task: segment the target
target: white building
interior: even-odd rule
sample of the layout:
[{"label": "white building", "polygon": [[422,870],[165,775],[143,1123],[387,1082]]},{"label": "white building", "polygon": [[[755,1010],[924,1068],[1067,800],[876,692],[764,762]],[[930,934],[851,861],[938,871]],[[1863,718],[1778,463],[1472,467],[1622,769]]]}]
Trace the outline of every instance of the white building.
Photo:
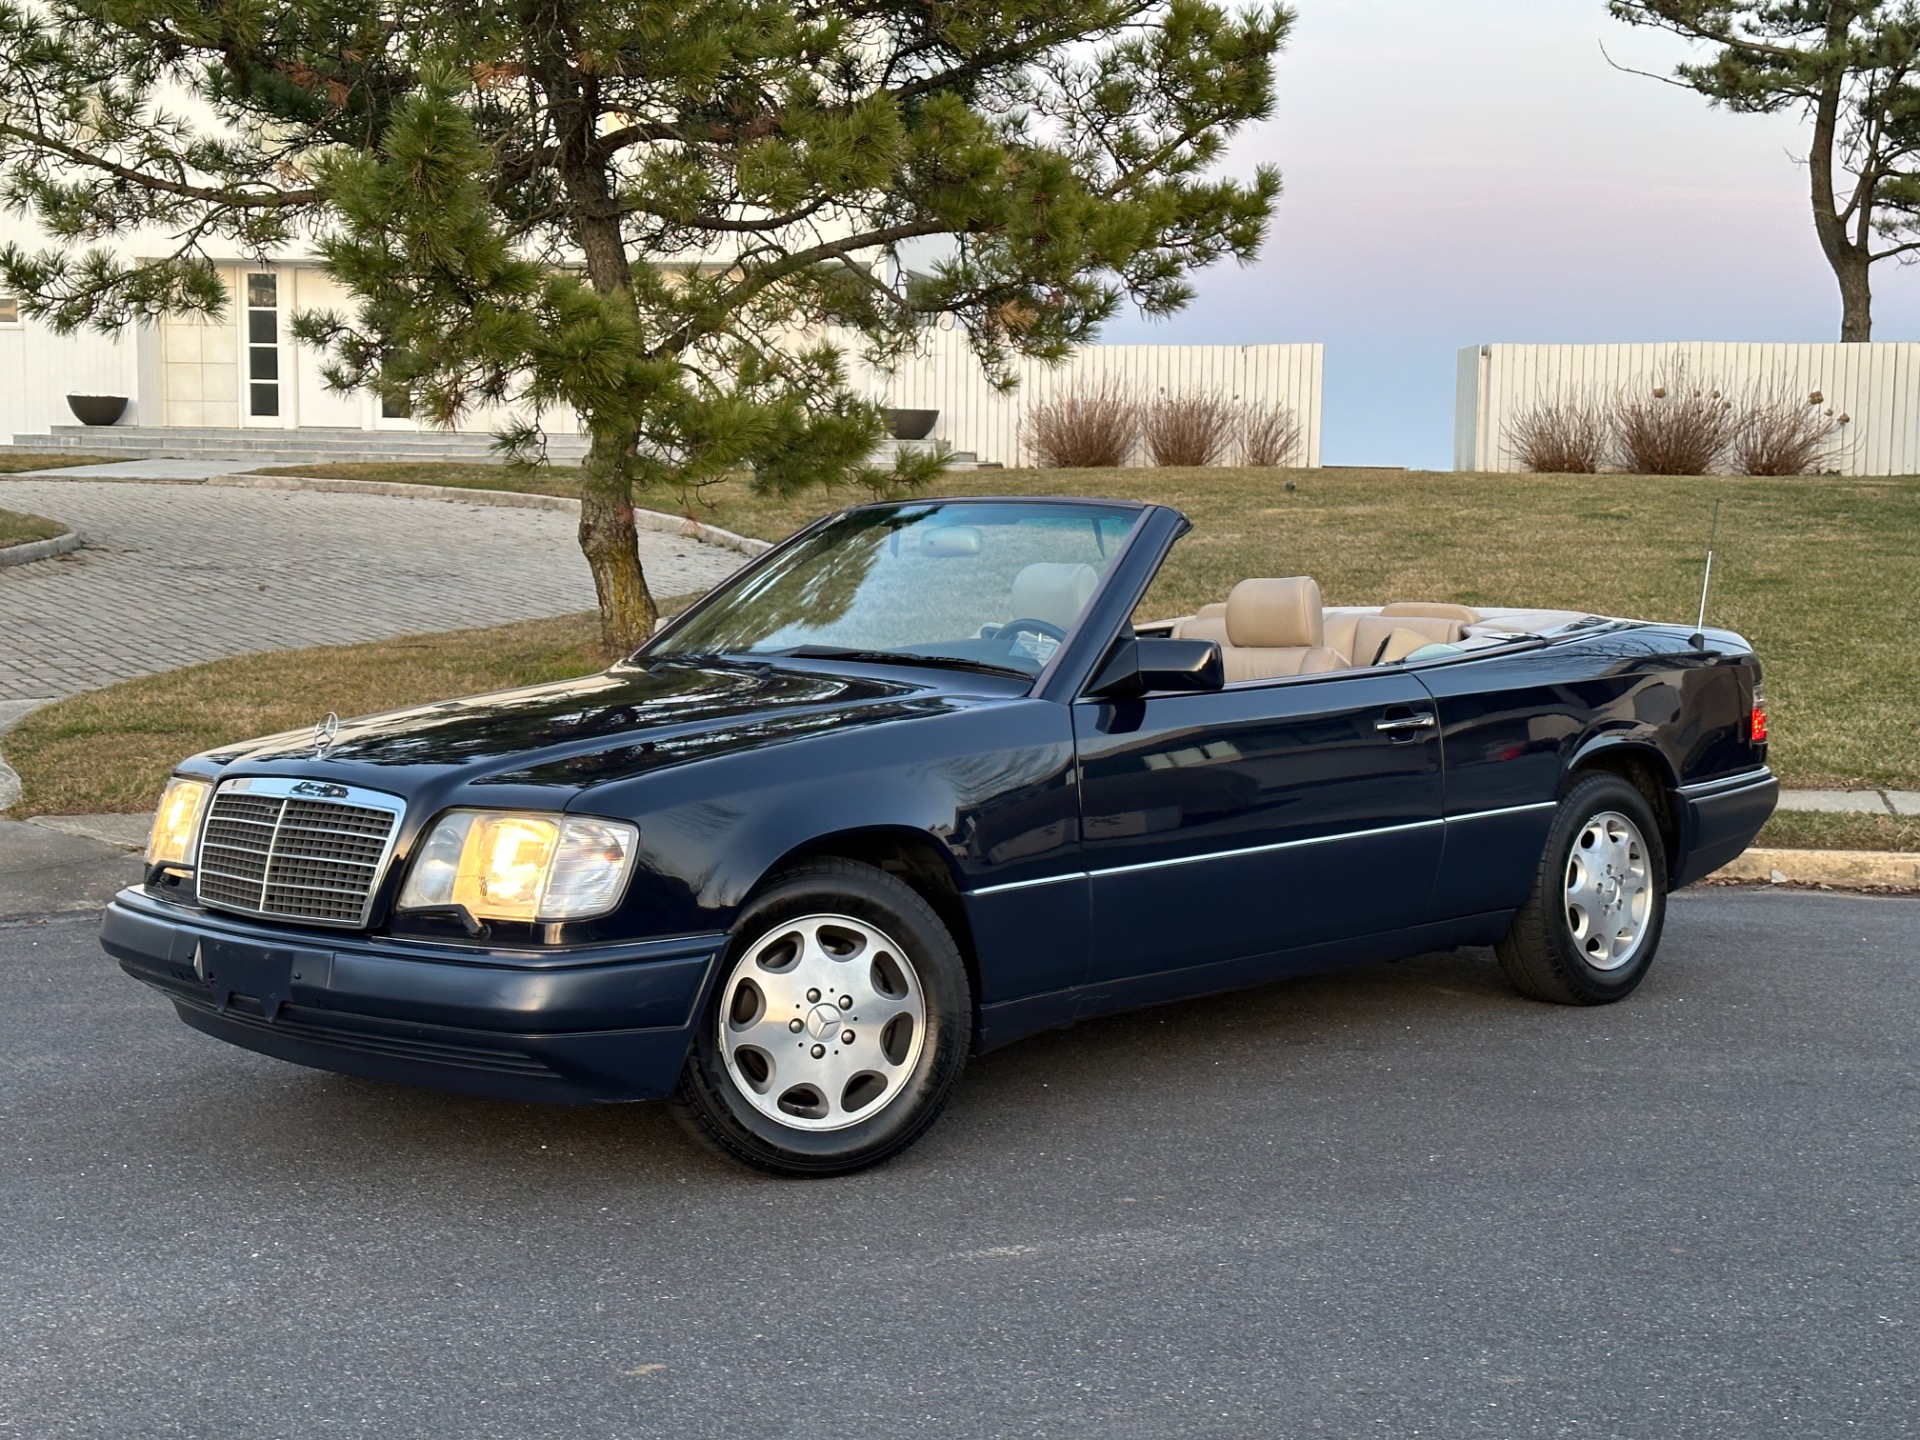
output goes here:
[{"label": "white building", "polygon": [[[233,257],[219,265],[231,300],[222,319],[170,318],[110,336],[88,333],[64,337],[21,315],[18,299],[0,293],[0,444],[172,452],[249,454],[279,448],[321,449],[341,455],[453,453],[484,455],[502,414],[468,415],[455,436],[427,432],[366,393],[339,394],[325,385],[320,355],[292,340],[289,318],[303,310],[351,310],[349,298],[315,262],[294,257],[262,265]],[[1027,364],[1017,394],[1004,396],[987,385],[959,332],[935,326],[923,355],[889,376],[868,376],[874,397],[892,405],[941,411],[933,436],[988,463],[1024,464],[1019,421],[1025,406],[1081,379],[1124,378],[1142,395],[1198,388],[1292,408],[1303,426],[1303,463],[1319,464],[1321,346],[1092,346],[1062,367]],[[67,403],[71,395],[124,397],[127,403],[115,435],[83,429]],[[40,243],[16,218],[0,216],[0,240]],[[555,459],[581,448],[568,423],[553,426]]]}]

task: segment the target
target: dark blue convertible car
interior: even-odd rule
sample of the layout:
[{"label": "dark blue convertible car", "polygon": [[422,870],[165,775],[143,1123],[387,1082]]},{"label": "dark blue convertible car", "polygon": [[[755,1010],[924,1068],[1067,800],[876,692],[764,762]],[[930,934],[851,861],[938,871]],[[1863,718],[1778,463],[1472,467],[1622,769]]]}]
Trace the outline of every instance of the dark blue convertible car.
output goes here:
[{"label": "dark blue convertible car", "polygon": [[1661,936],[1667,894],[1738,855],[1774,807],[1759,663],[1738,635],[1575,613],[1402,601],[1329,609],[1310,577],[1248,577],[1196,615],[1150,624],[1136,617],[1151,580],[1189,523],[1171,508],[1111,501],[925,500],[857,508],[819,522],[758,560],[604,674],[343,722],[205,753],[182,764],[157,815],[144,884],[119,894],[102,921],[105,948],[206,1034],[308,1066],[519,1100],[581,1102],[670,1098],[694,1132],[745,1163],[792,1174],[842,1173],[896,1155],[934,1122],[971,1053],[1086,1017],[1383,957],[1489,943],[1520,991],[1567,1005],[1618,1001],[1645,977]]}]

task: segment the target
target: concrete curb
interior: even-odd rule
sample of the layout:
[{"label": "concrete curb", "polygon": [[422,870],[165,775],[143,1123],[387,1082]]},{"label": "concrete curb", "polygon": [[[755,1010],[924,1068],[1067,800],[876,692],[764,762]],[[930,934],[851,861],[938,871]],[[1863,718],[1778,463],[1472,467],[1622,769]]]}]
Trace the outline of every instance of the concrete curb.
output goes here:
[{"label": "concrete curb", "polygon": [[1709,878],[1720,881],[1821,885],[1839,889],[1920,890],[1920,853],[1835,850],[1809,850],[1752,848]]},{"label": "concrete curb", "polygon": [[26,542],[0,548],[0,567],[16,566],[54,557],[77,550],[85,544],[85,538],[81,530],[69,528],[64,534],[38,541]]},{"label": "concrete curb", "polygon": [[[510,508],[530,508],[579,512],[578,499],[534,493],[351,479],[239,473],[208,478],[204,484],[216,486],[366,494]],[[692,519],[637,507],[633,510],[637,528],[656,532],[674,534],[754,557],[774,547],[770,543]]]}]

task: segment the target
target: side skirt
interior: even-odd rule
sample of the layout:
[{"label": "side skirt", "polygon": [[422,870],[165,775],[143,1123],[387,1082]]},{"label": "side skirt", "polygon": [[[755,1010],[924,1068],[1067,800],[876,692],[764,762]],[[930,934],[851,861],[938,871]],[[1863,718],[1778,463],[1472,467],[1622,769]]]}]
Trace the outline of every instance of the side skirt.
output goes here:
[{"label": "side skirt", "polygon": [[981,1008],[975,1051],[988,1051],[1038,1032],[1113,1013],[1252,987],[1286,978],[1467,946],[1491,945],[1505,933],[1512,920],[1512,910],[1501,910],[1286,951],[1238,958],[1202,966],[1177,968],[1118,981],[1057,991]]}]

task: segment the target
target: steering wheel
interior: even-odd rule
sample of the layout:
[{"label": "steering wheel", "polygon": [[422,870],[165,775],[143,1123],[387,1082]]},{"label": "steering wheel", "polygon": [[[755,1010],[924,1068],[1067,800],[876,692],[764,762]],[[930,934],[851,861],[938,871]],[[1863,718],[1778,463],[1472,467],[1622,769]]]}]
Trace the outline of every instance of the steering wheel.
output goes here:
[{"label": "steering wheel", "polygon": [[1050,639],[1057,643],[1064,641],[1066,634],[1065,629],[1048,621],[1033,617],[1020,617],[1000,626],[995,637],[1005,643],[1006,652],[1010,655],[1014,654],[1016,637],[1023,635],[1036,635]]}]

